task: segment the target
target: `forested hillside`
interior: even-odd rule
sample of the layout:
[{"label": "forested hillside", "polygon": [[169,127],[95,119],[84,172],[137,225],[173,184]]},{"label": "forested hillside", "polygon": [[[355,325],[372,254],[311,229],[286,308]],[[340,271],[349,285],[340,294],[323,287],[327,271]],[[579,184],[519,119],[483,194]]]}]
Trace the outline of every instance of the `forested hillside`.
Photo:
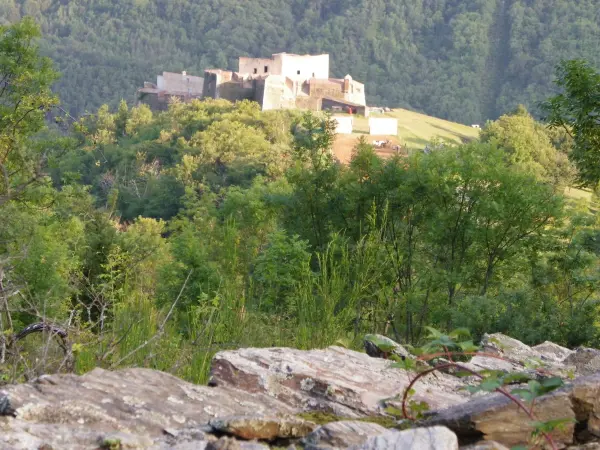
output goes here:
[{"label": "forested hillside", "polygon": [[[105,105],[77,121],[45,122],[60,100],[50,89],[57,77],[50,60],[38,55],[39,28],[30,18],[0,30],[0,382],[29,378],[73,365],[74,371],[131,366],[158,368],[194,381],[205,381],[212,354],[225,348],[281,346],[309,349],[336,344],[357,349],[366,333],[385,333],[412,345],[421,345],[430,326],[443,330],[468,327],[477,341],[484,332],[500,331],[532,344],[547,340],[568,345],[600,346],[600,228],[597,195],[586,201],[563,197],[564,188],[578,181],[594,188],[599,183],[600,113],[600,74],[582,61],[561,64],[560,93],[546,102],[553,128],[536,121],[522,106],[483,127],[479,139],[468,143],[430,141],[428,150],[380,159],[364,137],[356,144],[349,164],[340,164],[332,156],[335,123],[327,114],[293,111],[262,111],[255,102],[214,100],[170,103],[168,111],[153,113],[146,105],[132,106],[123,101],[114,110]],[[17,345],[17,337],[32,324],[59,327],[72,345],[64,354],[49,336],[36,335]]]},{"label": "forested hillside", "polygon": [[57,88],[65,105],[75,116],[109,101],[114,108],[121,98],[133,101],[135,90],[145,80],[153,80],[158,72],[184,70],[198,75],[207,67],[235,67],[237,55],[269,55],[274,52],[327,52],[331,54],[333,76],[349,74],[368,84],[368,103],[404,107],[468,124],[493,119],[522,102],[535,112],[538,103],[551,93],[554,67],[563,58],[582,57],[600,65],[600,2],[595,0],[292,0],[284,2],[273,0],[234,1],[224,0],[0,0],[0,23],[14,22],[24,15],[31,15],[41,24],[45,38],[43,51],[53,58],[63,75]]}]

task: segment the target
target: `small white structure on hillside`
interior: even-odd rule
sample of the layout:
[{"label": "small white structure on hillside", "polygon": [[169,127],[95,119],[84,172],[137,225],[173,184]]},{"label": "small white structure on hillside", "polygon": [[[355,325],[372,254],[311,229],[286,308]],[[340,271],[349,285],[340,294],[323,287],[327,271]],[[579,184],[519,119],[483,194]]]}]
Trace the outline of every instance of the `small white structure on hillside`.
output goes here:
[{"label": "small white structure on hillside", "polygon": [[337,134],[352,134],[353,130],[353,124],[354,118],[351,116],[334,116],[333,118],[336,122],[336,130],[335,130]]},{"label": "small white structure on hillside", "polygon": [[398,120],[393,118],[369,118],[369,127],[371,135],[391,135],[396,136],[398,133]]}]

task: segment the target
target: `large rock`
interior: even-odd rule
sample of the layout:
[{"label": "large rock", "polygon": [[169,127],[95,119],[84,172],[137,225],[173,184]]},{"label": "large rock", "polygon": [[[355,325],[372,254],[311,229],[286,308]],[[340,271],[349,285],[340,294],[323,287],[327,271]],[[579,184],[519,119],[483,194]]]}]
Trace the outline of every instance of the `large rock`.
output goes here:
[{"label": "large rock", "polygon": [[[567,379],[574,371],[576,367],[562,360],[570,355],[569,350],[550,342],[545,342],[535,347],[531,347],[515,339],[500,333],[484,334],[481,343],[481,354],[473,357],[468,366],[475,370],[499,370],[507,372],[526,371],[526,366],[532,375],[547,376],[560,376]],[[503,359],[500,359],[486,356],[486,354],[493,354]]]},{"label": "large rock", "polygon": [[457,436],[447,428],[437,426],[428,428],[419,428],[401,431],[392,431],[369,438],[365,443],[349,447],[350,450],[397,450],[416,449],[454,450],[458,450],[458,443]]},{"label": "large rock", "polygon": [[518,363],[522,363],[528,359],[536,358],[540,358],[542,355],[527,345],[518,340],[505,335],[501,333],[496,333],[492,334],[484,334],[481,341],[482,351],[487,352],[494,353],[501,355],[507,359]]},{"label": "large rock", "polygon": [[[328,411],[342,417],[353,418],[381,413],[381,401],[401,394],[415,374],[399,369],[392,369],[390,361],[371,358],[365,354],[338,347],[330,347],[323,350],[303,351],[285,348],[244,349],[220,352],[215,355],[212,366],[210,385],[234,388],[257,394],[265,394],[294,408]],[[439,374],[422,379],[416,386],[413,400],[427,402],[431,408],[440,408],[465,402],[470,396],[461,388],[465,385],[461,380],[446,374]]]},{"label": "large rock", "polygon": [[[518,406],[500,393],[478,398],[466,403],[432,413],[426,424],[431,425],[443,425],[453,430],[462,440],[469,441],[481,438],[498,442],[508,447],[526,444],[531,436],[532,428],[530,419]],[[565,419],[572,420],[551,433],[556,442],[564,446],[574,441],[575,421],[583,425],[587,424],[587,430],[591,435],[600,437],[600,373],[592,376],[578,378],[560,389],[538,398],[533,411],[538,421]]]},{"label": "large rock", "polygon": [[145,369],[130,369],[114,372],[96,369],[82,376],[70,375],[43,376],[31,383],[4,387],[17,417],[0,417],[0,448],[4,445],[10,448],[36,448],[45,443],[56,448],[97,448],[99,439],[119,432],[158,441],[164,437],[164,429],[174,430],[204,425],[212,418],[240,414],[254,414],[295,413],[295,408],[263,393],[248,393],[228,387],[215,389],[188,383],[166,373]]},{"label": "large rock", "polygon": [[583,424],[587,423],[587,430],[592,436],[600,437],[600,373],[595,373],[597,374],[585,377],[580,377],[567,387],[571,395],[572,401],[572,405],[577,421]]},{"label": "large rock", "polygon": [[568,447],[568,450],[600,450],[600,443],[596,442],[591,442],[585,444],[573,446]]},{"label": "large rock", "polygon": [[600,371],[600,351],[595,349],[590,348],[580,347],[570,354],[563,362],[565,365],[574,366],[575,370],[578,375],[591,375]]},{"label": "large rock", "polygon": [[534,346],[531,348],[544,357],[557,363],[561,363],[569,356],[574,352],[571,350],[549,341],[545,341],[544,343]]},{"label": "large rock", "polygon": [[354,445],[360,445],[364,443],[371,437],[387,433],[389,430],[375,423],[360,421],[340,421],[327,424],[320,427],[315,430],[304,439],[305,450],[323,450],[345,448]]},{"label": "large rock", "polygon": [[[427,425],[443,425],[453,430],[461,440],[470,441],[483,438],[489,440],[498,442],[508,447],[527,444],[533,431],[530,418],[509,399],[499,393],[475,399],[468,403],[437,412],[435,416],[427,421]],[[575,419],[575,414],[571,406],[571,399],[569,393],[562,391],[557,391],[536,400],[537,405],[534,411],[538,420],[543,421],[566,418]],[[562,430],[558,430],[552,433],[554,439],[564,444],[573,443],[574,423],[568,423]]]},{"label": "large rock", "polygon": [[513,362],[509,360],[505,360],[479,355],[475,355],[469,362],[461,365],[477,372],[484,370],[490,370],[508,372],[519,372],[524,370],[525,366],[516,362]]}]

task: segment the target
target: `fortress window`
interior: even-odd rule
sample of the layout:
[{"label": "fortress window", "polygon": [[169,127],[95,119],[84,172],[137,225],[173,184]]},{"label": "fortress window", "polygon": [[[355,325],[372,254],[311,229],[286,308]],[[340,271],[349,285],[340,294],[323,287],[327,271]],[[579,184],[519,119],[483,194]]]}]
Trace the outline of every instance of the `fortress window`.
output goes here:
[{"label": "fortress window", "polygon": [[297,75],[300,75],[300,70],[297,70]]},{"label": "fortress window", "polygon": [[268,66],[264,66],[264,72],[267,73],[268,71]]},{"label": "fortress window", "polygon": [[313,71],[312,76],[312,78],[315,78],[315,74]]},{"label": "fortress window", "polygon": [[258,70],[257,68],[254,68],[254,74],[257,74]]}]

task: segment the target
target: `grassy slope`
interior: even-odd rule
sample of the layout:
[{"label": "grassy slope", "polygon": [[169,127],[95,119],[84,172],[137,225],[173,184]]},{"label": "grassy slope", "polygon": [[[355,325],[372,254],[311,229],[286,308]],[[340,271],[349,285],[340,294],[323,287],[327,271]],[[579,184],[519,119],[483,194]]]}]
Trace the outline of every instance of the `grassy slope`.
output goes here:
[{"label": "grassy slope", "polygon": [[[479,135],[479,130],[472,127],[399,108],[388,113],[382,114],[372,114],[372,117],[389,117],[398,119],[398,134],[397,139],[391,137],[393,143],[402,143],[410,150],[423,149],[427,143],[436,138],[445,141],[459,143],[476,139]],[[368,118],[357,116],[354,122],[354,133],[350,135],[338,135],[333,153],[343,162],[349,162],[352,149],[359,136],[369,134]],[[564,192],[567,197],[575,199],[583,199],[591,201],[592,197],[592,192],[588,190],[583,190],[572,187],[567,187]],[[373,136],[368,138],[369,141],[384,138],[384,136]],[[381,153],[383,157],[391,153]]]},{"label": "grassy slope", "polygon": [[[468,126],[403,109],[394,109],[392,112],[383,114],[373,114],[372,117],[389,117],[398,119],[398,136],[402,142],[404,142],[408,148],[424,148],[426,144],[435,138],[442,140],[459,143],[475,139],[479,136],[479,130],[473,128]],[[355,126],[358,131],[363,131],[368,133],[368,118],[361,118]]]},{"label": "grassy slope", "polygon": [[[427,143],[434,139],[455,143],[465,142],[478,138],[479,130],[467,126],[403,109],[398,108],[388,113],[382,114],[372,114],[371,117],[388,117],[398,119],[398,137],[389,139],[396,143],[401,143],[409,150],[423,149]],[[368,117],[356,116],[354,122],[354,133],[350,135],[339,135],[334,146],[334,152],[341,161],[347,162],[357,139],[362,135],[369,135]],[[369,136],[368,141],[384,138],[386,136]]]}]

